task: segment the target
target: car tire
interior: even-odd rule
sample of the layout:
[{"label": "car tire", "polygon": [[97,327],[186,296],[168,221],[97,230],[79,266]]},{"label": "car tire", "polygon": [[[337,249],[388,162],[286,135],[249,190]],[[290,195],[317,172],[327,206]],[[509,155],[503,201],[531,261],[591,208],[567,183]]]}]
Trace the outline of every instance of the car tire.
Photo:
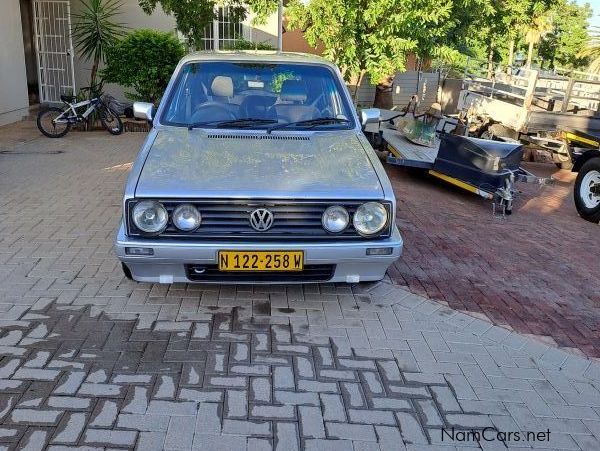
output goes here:
[{"label": "car tire", "polygon": [[122,269],[124,274],[126,278],[133,281],[135,279],[133,279],[131,271],[128,266],[124,263],[122,263]]},{"label": "car tire", "polygon": [[574,198],[576,207],[579,214],[585,220],[595,223],[600,223],[600,194],[596,194],[592,192],[592,188],[600,185],[600,158],[596,157],[589,160],[583,164],[577,176],[574,189]]}]

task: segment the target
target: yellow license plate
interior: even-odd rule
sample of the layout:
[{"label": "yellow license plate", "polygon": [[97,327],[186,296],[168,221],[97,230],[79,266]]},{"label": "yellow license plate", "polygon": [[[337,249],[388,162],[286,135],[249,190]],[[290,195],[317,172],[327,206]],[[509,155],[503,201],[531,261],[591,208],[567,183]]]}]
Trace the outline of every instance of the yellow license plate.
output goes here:
[{"label": "yellow license plate", "polygon": [[219,251],[218,255],[219,271],[301,271],[303,268],[303,251]]}]

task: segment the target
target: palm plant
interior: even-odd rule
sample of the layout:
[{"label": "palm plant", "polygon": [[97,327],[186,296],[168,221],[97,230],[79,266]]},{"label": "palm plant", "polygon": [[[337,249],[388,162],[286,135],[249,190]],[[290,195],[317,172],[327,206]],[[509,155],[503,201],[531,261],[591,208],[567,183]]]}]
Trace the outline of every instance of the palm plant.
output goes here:
[{"label": "palm plant", "polygon": [[531,69],[534,45],[538,44],[544,35],[553,30],[553,26],[551,18],[546,14],[541,15],[533,18],[530,24],[525,28],[525,40],[528,45],[528,50],[526,67]]},{"label": "palm plant", "polygon": [[594,73],[600,73],[600,27],[590,27],[589,31],[589,39],[587,43],[585,48],[577,56],[583,57],[587,57],[591,60],[587,71]]},{"label": "palm plant", "polygon": [[120,14],[121,3],[117,0],[81,0],[82,6],[81,12],[74,14],[75,24],[72,36],[75,42],[75,46],[85,60],[92,61],[92,66],[90,82],[90,86],[96,85],[96,79],[98,70],[100,63],[104,61],[106,49],[115,43],[119,38],[125,34],[124,30],[125,26],[121,23],[114,22],[114,17]]}]

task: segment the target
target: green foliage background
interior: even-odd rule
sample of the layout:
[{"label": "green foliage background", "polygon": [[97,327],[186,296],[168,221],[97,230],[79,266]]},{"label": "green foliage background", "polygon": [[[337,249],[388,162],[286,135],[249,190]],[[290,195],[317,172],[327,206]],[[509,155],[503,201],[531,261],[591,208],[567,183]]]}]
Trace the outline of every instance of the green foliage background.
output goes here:
[{"label": "green foliage background", "polygon": [[185,53],[184,46],[174,34],[147,29],[140,29],[129,34],[106,51],[106,66],[102,73],[104,80],[110,83],[116,83],[135,90],[126,92],[126,96],[133,100],[139,100],[158,104],[176,65]]}]

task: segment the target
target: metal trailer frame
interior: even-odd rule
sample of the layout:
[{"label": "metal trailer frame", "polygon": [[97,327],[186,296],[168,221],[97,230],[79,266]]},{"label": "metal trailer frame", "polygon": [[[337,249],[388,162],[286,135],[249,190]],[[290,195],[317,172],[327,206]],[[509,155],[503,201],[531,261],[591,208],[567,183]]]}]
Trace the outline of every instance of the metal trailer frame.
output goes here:
[{"label": "metal trailer frame", "polygon": [[402,117],[406,114],[398,114],[394,111],[381,110],[381,119],[377,126],[377,131],[367,128],[367,132],[373,133],[378,132],[380,140],[379,144],[380,150],[389,151],[386,162],[391,165],[415,168],[425,170],[430,175],[488,200],[492,201],[492,211],[494,215],[499,209],[503,216],[511,213],[513,200],[518,192],[515,186],[515,181],[545,185],[552,183],[552,179],[540,178],[522,168],[512,172],[510,176],[506,178],[504,187],[493,191],[487,190],[463,180],[435,171],[434,167],[440,144],[439,134],[446,132],[447,125],[456,125],[457,121],[451,118],[444,117],[437,126],[435,143],[433,147],[422,146],[411,142],[399,131],[393,128],[393,120],[398,117]]}]

